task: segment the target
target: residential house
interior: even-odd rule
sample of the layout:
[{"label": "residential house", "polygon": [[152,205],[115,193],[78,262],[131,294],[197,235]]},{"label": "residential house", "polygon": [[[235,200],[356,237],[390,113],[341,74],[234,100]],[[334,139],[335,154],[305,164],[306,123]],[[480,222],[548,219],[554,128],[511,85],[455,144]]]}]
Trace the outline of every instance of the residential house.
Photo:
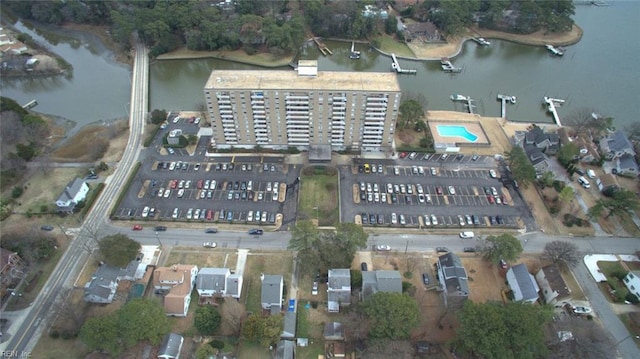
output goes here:
[{"label": "residential house", "polygon": [[351,301],[351,286],[350,269],[332,269],[328,271],[328,287],[327,291],[328,309],[329,312],[339,312],[340,305],[350,305]]},{"label": "residential house", "polygon": [[325,353],[330,354],[329,358],[342,358],[346,357],[345,336],[345,332],[342,323],[338,322],[329,322],[325,323],[323,335],[325,342]]},{"label": "residential house", "polygon": [[[92,276],[91,280],[87,282],[84,288],[84,301],[89,303],[106,304],[113,302],[118,288],[119,282],[122,280],[132,281],[139,279],[137,276],[142,257],[140,255],[128,264],[126,268],[120,268],[106,264],[100,265]],[[146,263],[142,266],[146,269]]]},{"label": "residential house", "polygon": [[514,301],[518,302],[535,303],[539,297],[538,295],[539,289],[538,285],[535,280],[534,276],[529,273],[525,263],[520,263],[508,269],[506,276],[508,284],[513,293]]},{"label": "residential house", "polygon": [[275,353],[274,359],[295,359],[295,342],[288,340],[280,340],[277,345]]},{"label": "residential house", "polygon": [[25,274],[23,270],[26,264],[17,253],[0,247],[0,298],[4,296],[8,289],[15,287]]},{"label": "residential house", "polygon": [[634,150],[633,145],[630,141],[625,135],[622,131],[615,131],[608,136],[599,141],[601,151],[604,156],[607,160],[612,160],[620,157],[626,154],[633,156],[636,154]]},{"label": "residential house", "polygon": [[282,304],[284,288],[283,275],[269,275],[261,274],[261,281],[262,285],[261,296],[261,302],[263,310],[269,310],[273,314],[280,313],[282,310]]},{"label": "residential house", "polygon": [[567,286],[560,272],[559,268],[555,263],[542,268],[536,273],[535,278],[538,284],[545,303],[552,304],[569,300],[571,296],[571,291]]},{"label": "residential house", "polygon": [[524,140],[523,147],[531,146],[535,146],[542,152],[548,155],[552,155],[556,153],[560,145],[560,141],[559,137],[557,133],[546,133],[538,126],[534,125],[525,135]]},{"label": "residential house", "polygon": [[633,155],[625,153],[621,156],[615,159],[616,163],[616,173],[621,175],[632,176],[637,176],[640,174],[640,170],[636,161]]},{"label": "residential house", "polygon": [[575,144],[579,150],[578,160],[583,163],[590,163],[599,161],[601,157],[597,146],[587,134],[582,133],[578,134],[572,129],[568,127],[560,127],[557,132],[561,146],[571,143]]},{"label": "residential house", "polygon": [[616,177],[612,174],[605,174],[596,179],[596,183],[598,188],[601,192],[614,192],[620,189],[620,185],[619,184]]},{"label": "residential house", "polygon": [[161,291],[166,293],[163,304],[167,315],[182,317],[186,317],[191,299],[191,293],[195,285],[198,269],[197,265],[187,265],[177,264],[170,267],[160,267],[156,268],[153,274],[153,283],[155,291]]},{"label": "residential house", "polygon": [[362,272],[362,299],[365,300],[374,294],[379,292],[402,293],[402,280],[399,271],[381,270],[377,270],[375,271],[368,271]]},{"label": "residential house", "polygon": [[89,190],[89,188],[86,182],[80,178],[76,178],[70,182],[64,189],[56,201],[57,211],[64,213],[72,213],[78,203],[84,200]]},{"label": "residential house", "polygon": [[296,330],[297,312],[293,311],[287,311],[284,316],[284,328],[281,334],[281,339],[289,340],[293,340],[296,335]]},{"label": "residential house", "polygon": [[429,42],[442,41],[442,36],[435,24],[429,21],[425,22],[419,22],[406,25],[405,38],[407,41],[411,41],[413,39],[420,39],[424,41]]},{"label": "residential house", "polygon": [[640,299],[640,271],[637,270],[629,272],[624,278],[623,281],[628,290],[635,295]]},{"label": "residential house", "polygon": [[232,274],[228,268],[210,268],[206,267],[199,270],[196,280],[196,288],[200,297],[210,298],[211,297],[232,297],[237,299],[240,298],[241,294],[243,279],[242,275],[236,274]]},{"label": "residential house", "polygon": [[173,333],[168,333],[164,338],[159,350],[157,358],[160,359],[179,359],[181,350],[184,342],[183,336]]},{"label": "residential house", "polygon": [[441,284],[444,294],[445,305],[460,306],[468,299],[469,293],[468,279],[466,271],[459,257],[451,252],[439,256],[436,266],[438,281]]},{"label": "residential house", "polygon": [[541,173],[545,172],[549,169],[550,165],[549,164],[548,159],[544,153],[537,147],[532,145],[528,145],[523,148],[527,157],[530,161],[537,173]]}]

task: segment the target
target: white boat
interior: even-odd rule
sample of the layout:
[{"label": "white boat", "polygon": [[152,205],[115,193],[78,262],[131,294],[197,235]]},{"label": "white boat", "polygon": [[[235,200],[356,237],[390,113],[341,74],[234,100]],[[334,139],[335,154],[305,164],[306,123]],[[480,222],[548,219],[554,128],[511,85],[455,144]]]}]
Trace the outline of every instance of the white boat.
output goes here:
[{"label": "white boat", "polygon": [[546,45],[547,50],[553,54],[554,55],[558,56],[562,56],[564,55],[564,51],[561,48],[552,46],[553,45]]},{"label": "white boat", "polygon": [[511,103],[512,104],[516,104],[516,96],[510,96],[509,100]]},{"label": "white boat", "polygon": [[465,96],[458,94],[454,94],[450,96],[450,99],[453,101],[468,101],[469,98]]},{"label": "white boat", "polygon": [[473,38],[474,41],[478,44],[482,46],[489,46],[490,44],[490,42],[485,39],[481,37],[477,37],[479,38]]}]

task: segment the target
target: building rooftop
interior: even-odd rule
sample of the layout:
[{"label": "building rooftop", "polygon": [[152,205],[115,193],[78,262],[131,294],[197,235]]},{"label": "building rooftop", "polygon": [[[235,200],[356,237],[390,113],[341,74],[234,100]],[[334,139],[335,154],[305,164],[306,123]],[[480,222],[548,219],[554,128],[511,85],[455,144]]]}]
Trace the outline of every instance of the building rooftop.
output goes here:
[{"label": "building rooftop", "polygon": [[337,90],[342,91],[401,92],[400,86],[396,74],[389,72],[353,72],[319,71],[317,76],[299,76],[295,71],[285,70],[248,70],[244,71],[232,70],[213,70],[205,85],[205,89],[235,90],[240,89],[263,90],[315,90],[320,91]]}]

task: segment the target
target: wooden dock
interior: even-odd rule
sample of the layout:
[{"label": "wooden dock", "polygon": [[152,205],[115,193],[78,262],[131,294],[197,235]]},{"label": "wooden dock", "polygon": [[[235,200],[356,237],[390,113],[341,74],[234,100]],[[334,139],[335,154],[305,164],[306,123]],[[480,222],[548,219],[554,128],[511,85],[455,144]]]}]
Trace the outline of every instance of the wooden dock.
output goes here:
[{"label": "wooden dock", "polygon": [[391,55],[392,59],[392,69],[398,73],[401,74],[417,74],[417,70],[415,69],[403,69],[401,68],[396,56],[393,52]]},{"label": "wooden dock", "polygon": [[22,106],[24,108],[22,109],[27,109],[27,110],[32,108],[38,105],[38,103],[35,99],[28,102],[28,103]]},{"label": "wooden dock", "polygon": [[512,104],[516,104],[516,96],[498,94],[497,97],[501,102],[501,116],[502,118],[506,118],[506,103],[508,102]]},{"label": "wooden dock", "polygon": [[320,52],[325,56],[332,55],[332,51],[323,43],[318,40],[318,39],[314,37],[313,40],[314,42],[317,46]]},{"label": "wooden dock", "polygon": [[556,124],[560,127],[562,127],[557,111],[557,107],[560,107],[565,101],[566,100],[551,98],[546,96],[544,97],[544,101],[548,106],[548,110],[552,115]]}]

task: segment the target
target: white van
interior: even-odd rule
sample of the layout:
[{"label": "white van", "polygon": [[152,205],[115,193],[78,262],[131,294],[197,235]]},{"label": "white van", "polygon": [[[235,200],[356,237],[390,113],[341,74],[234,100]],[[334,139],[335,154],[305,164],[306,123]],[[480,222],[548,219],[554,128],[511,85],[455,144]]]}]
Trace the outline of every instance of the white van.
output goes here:
[{"label": "white van", "polygon": [[578,182],[586,189],[590,188],[590,184],[588,180],[582,176],[578,178]]},{"label": "white van", "polygon": [[587,176],[592,179],[596,177],[596,176],[595,172],[591,169],[590,169],[586,171]]},{"label": "white van", "polygon": [[460,232],[460,238],[474,238],[474,232],[470,231]]}]

